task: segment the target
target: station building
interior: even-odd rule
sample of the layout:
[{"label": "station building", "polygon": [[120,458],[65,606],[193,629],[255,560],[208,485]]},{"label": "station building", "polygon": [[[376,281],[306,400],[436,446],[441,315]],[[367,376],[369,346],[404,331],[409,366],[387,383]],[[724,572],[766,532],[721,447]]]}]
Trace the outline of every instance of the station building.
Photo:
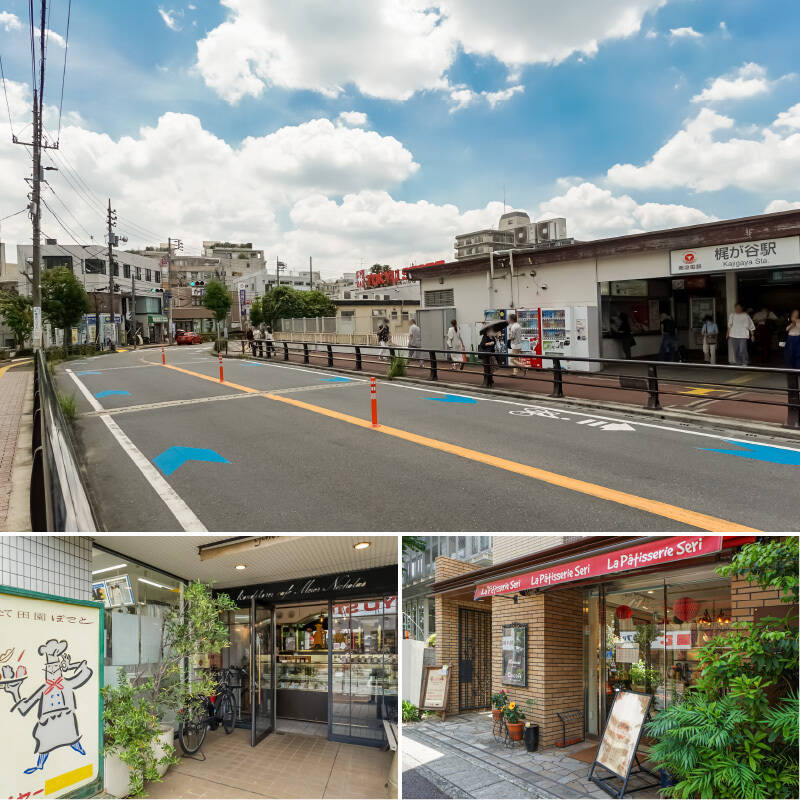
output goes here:
[{"label": "station building", "polygon": [[[424,348],[442,348],[450,318],[458,318],[467,349],[475,349],[477,328],[490,310],[585,307],[588,311],[589,357],[622,358],[623,352],[615,329],[622,311],[628,315],[636,341],[632,357],[652,357],[658,353],[660,342],[660,313],[669,312],[677,323],[679,342],[694,358],[702,361],[700,333],[703,316],[711,313],[724,336],[728,318],[737,302],[756,312],[767,307],[776,317],[772,330],[771,353],[773,363],[781,363],[776,334],[782,320],[800,305],[800,209],[583,242],[571,240],[506,246],[471,256],[459,250],[459,257],[451,262],[408,268],[408,278],[420,282],[422,303],[420,314]],[[725,346],[720,344],[719,360],[726,361]]]},{"label": "station building", "polygon": [[435,600],[436,664],[452,665],[447,702],[448,715],[490,708],[490,695],[504,689],[523,709],[527,719],[540,726],[540,741],[543,747],[600,735],[616,690],[623,688],[653,692],[656,710],[672,702],[697,680],[699,648],[713,636],[739,621],[787,614],[776,591],[761,591],[741,578],[721,578],[715,570],[741,546],[754,540],[753,536],[710,536],[690,534],[682,536],[495,537],[491,567],[439,555],[435,562],[435,579],[429,589]]}]

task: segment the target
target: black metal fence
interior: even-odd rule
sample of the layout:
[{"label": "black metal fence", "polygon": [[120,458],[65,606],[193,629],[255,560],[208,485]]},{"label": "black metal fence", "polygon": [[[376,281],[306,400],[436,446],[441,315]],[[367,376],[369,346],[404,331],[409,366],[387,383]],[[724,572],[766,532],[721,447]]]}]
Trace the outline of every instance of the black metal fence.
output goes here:
[{"label": "black metal fence", "polygon": [[[542,367],[527,366],[530,354],[517,355],[471,351],[460,353],[442,349],[413,349],[392,346],[323,344],[311,342],[244,340],[239,344],[235,341],[225,343],[225,353],[238,352],[256,359],[277,359],[289,361],[292,355],[302,358],[303,363],[334,367],[334,359],[348,361],[347,368],[375,373],[386,370],[388,361],[400,357],[409,365],[422,367],[431,381],[446,380],[450,369],[457,373],[481,375],[483,388],[493,388],[496,375],[519,382],[519,391],[530,391],[530,381],[547,382],[551,398],[565,398],[570,388],[585,387],[641,392],[644,396],[644,408],[660,410],[663,397],[685,397],[685,386],[688,381],[698,388],[734,392],[731,396],[707,398],[745,404],[785,408],[785,427],[800,429],[800,370],[774,367],[763,367],[581,357],[547,357]],[[724,380],[746,373],[754,382],[743,385],[732,385]],[[598,365],[602,372],[574,369],[575,364]],[[618,380],[616,384],[599,383],[597,378]],[[465,360],[454,362],[454,355]],[[745,392],[754,396],[740,396]]]},{"label": "black metal fence", "polygon": [[30,488],[30,514],[33,532],[96,532],[98,526],[79,471],[69,428],[61,407],[45,358],[44,351],[36,352],[34,363],[34,389],[32,451],[33,459]]}]

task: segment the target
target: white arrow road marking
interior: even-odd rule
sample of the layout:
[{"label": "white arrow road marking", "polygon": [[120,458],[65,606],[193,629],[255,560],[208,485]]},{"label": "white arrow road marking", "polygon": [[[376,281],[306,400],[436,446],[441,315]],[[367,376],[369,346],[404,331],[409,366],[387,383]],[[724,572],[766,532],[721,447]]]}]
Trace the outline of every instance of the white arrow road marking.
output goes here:
[{"label": "white arrow road marking", "polygon": [[635,428],[627,423],[618,423],[606,424],[603,426],[603,430],[626,431],[635,431]]}]

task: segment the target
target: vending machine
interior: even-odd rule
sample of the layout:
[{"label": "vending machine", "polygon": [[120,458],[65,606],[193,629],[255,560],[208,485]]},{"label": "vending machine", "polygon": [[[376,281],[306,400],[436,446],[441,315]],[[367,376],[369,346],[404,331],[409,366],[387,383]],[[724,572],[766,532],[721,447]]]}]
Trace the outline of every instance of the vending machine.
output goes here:
[{"label": "vending machine", "polygon": [[562,358],[562,366],[572,371],[599,371],[600,364],[581,361],[569,361],[570,356],[589,358],[591,354],[590,347],[592,341],[597,341],[597,314],[591,315],[589,306],[566,306],[540,308],[540,323],[541,327],[543,367],[552,367],[552,361],[547,356]]},{"label": "vending machine", "polygon": [[522,330],[522,346],[523,356],[520,360],[522,366],[530,368],[542,368],[542,342],[540,320],[540,308],[532,309],[518,309],[514,311]]}]

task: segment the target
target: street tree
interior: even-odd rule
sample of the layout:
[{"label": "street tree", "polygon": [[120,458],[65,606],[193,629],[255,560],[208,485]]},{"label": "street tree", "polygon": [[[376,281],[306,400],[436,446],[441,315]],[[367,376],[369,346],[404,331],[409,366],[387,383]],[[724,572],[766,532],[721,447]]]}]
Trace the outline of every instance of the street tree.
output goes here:
[{"label": "street tree", "polygon": [[316,317],[335,316],[336,312],[336,307],[332,300],[323,293],[314,289],[313,291],[303,291],[299,292],[303,312],[302,316],[311,317]]},{"label": "street tree", "polygon": [[252,301],[249,314],[249,318],[251,326],[258,327],[264,322],[264,317],[261,298],[257,297]]},{"label": "street tree", "polygon": [[69,342],[71,329],[79,323],[82,318],[89,310],[89,302],[84,288],[68,267],[57,267],[43,272],[41,280],[42,314],[44,319],[54,327],[64,331],[64,346]]},{"label": "street tree", "polygon": [[376,263],[369,269],[372,274],[378,274],[387,271],[391,269],[389,265]]},{"label": "street tree", "polygon": [[274,328],[277,321],[282,318],[296,318],[305,316],[302,300],[299,295],[304,294],[286,286],[278,286],[269,291],[262,299],[262,310],[266,324]]},{"label": "street tree", "polygon": [[212,280],[206,285],[203,300],[203,306],[212,312],[214,316],[216,324],[217,346],[219,350],[219,328],[220,324],[226,317],[231,307],[232,303],[231,297],[229,292],[225,285],[220,281],[216,280]]},{"label": "street tree", "polygon": [[21,295],[14,291],[0,292],[0,315],[14,334],[15,340],[18,348],[22,348],[26,339],[30,338],[33,328],[33,317],[32,304],[30,299]]}]

